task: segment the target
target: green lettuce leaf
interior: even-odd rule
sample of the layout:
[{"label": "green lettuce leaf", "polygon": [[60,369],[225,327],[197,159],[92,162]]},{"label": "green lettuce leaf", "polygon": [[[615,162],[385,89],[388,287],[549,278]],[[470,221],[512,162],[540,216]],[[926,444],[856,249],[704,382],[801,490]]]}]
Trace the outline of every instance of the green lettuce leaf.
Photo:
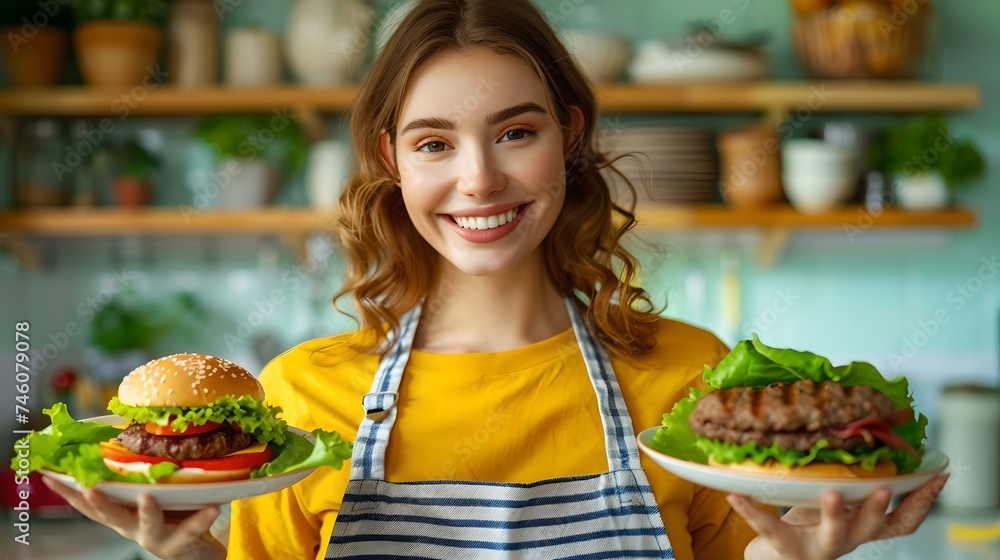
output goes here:
[{"label": "green lettuce leaf", "polygon": [[662,427],[655,434],[652,442],[655,449],[674,457],[707,465],[708,457],[702,449],[696,445],[698,437],[691,429],[688,420],[694,410],[697,398],[710,391],[700,392],[695,389],[691,389],[688,396],[675,403],[670,413],[663,415]]},{"label": "green lettuce leaf", "polygon": [[352,453],[353,443],[343,440],[339,434],[316,429],[311,432],[316,440],[316,445],[312,444],[302,436],[289,432],[284,444],[277,448],[275,457],[268,463],[251,473],[251,478],[278,474],[311,467],[328,466],[338,469],[342,467],[343,461],[350,458]]},{"label": "green lettuce leaf", "polygon": [[774,382],[790,383],[808,378],[817,383],[828,380],[837,382],[846,386],[861,385],[871,386],[887,395],[893,402],[896,410],[912,405],[912,399],[908,393],[908,384],[905,377],[900,376],[891,381],[886,380],[873,365],[865,362],[855,362],[835,368],[828,359],[809,352],[786,349],[776,349],[765,346],[754,333],[752,340],[741,341],[715,368],[705,366],[704,381],[715,389],[726,389],[739,386],[763,387]]},{"label": "green lettuce leaf", "polygon": [[788,466],[802,466],[814,461],[833,462],[848,464],[858,464],[868,470],[872,470],[880,459],[893,459],[893,449],[888,447],[860,448],[854,452],[836,449],[825,449],[827,442],[821,439],[807,452],[782,449],[776,444],[764,447],[752,442],[740,445],[696,436],[695,444],[706,456],[710,456],[716,461],[723,464],[740,463],[747,459],[751,459],[759,465],[770,458]]},{"label": "green lettuce leaf", "polygon": [[[42,411],[51,418],[51,425],[42,430],[33,432],[17,441],[10,468],[22,476],[42,468],[71,475],[83,486],[89,488],[101,482],[119,482],[150,483],[177,470],[177,466],[168,462],[153,465],[147,473],[119,474],[109,469],[104,462],[99,443],[115,438],[122,429],[97,422],[76,421],[69,413],[65,404],[57,403],[51,408]],[[353,444],[342,439],[339,434],[316,429],[312,433],[318,442],[314,445],[298,434],[287,431],[285,421],[280,421],[283,431],[269,443],[275,447],[275,458],[252,473],[251,477],[272,476],[314,466],[329,466],[339,469],[351,455]],[[188,417],[187,422],[202,424],[212,418],[204,419]],[[258,423],[247,422],[248,426],[268,424],[268,420]],[[22,458],[17,452],[24,448],[27,456]],[[141,421],[137,415],[136,422],[155,421],[150,418]],[[128,412],[122,404],[119,410]]]},{"label": "green lettuce leaf", "polygon": [[280,444],[284,441],[287,425],[284,420],[277,419],[277,414],[281,412],[280,407],[270,407],[248,396],[239,397],[225,396],[210,405],[199,407],[147,407],[126,405],[116,397],[112,398],[108,406],[111,412],[129,421],[138,423],[153,422],[163,426],[169,425],[174,430],[181,431],[187,428],[189,424],[202,425],[210,421],[219,423],[230,422],[238,423],[242,432],[251,434],[261,443],[274,442]]},{"label": "green lettuce leaf", "polygon": [[21,456],[16,453],[11,462],[11,469],[21,474],[26,474],[42,468],[71,475],[87,488],[103,481],[150,483],[176,469],[175,464],[163,463],[150,469],[150,473],[132,473],[126,476],[111,471],[104,463],[99,443],[110,440],[121,433],[121,429],[98,422],[83,422],[74,420],[63,403],[57,403],[42,412],[51,418],[51,425],[18,440],[15,449],[26,448],[27,466],[20,463]]},{"label": "green lettuce leaf", "polygon": [[[919,467],[920,460],[904,451],[883,447],[861,450],[854,454],[845,451],[824,449],[826,442],[818,443],[808,452],[778,449],[776,445],[767,448],[751,443],[739,446],[699,437],[691,431],[688,422],[697,398],[712,390],[744,386],[760,388],[775,382],[790,383],[805,379],[820,382],[830,380],[847,386],[862,385],[870,386],[886,394],[892,401],[896,410],[914,406],[906,379],[901,376],[890,381],[884,378],[873,365],[865,362],[855,362],[835,368],[828,359],[809,352],[767,347],[754,334],[752,340],[741,341],[715,368],[706,366],[703,379],[711,388],[703,392],[692,390],[691,394],[674,405],[670,413],[664,415],[662,427],[654,437],[653,444],[657,449],[672,456],[705,464],[710,454],[718,462],[740,462],[749,457],[759,463],[767,459],[773,459],[789,466],[806,464],[812,461],[839,461],[852,464],[859,463],[866,468],[872,468],[879,459],[893,459],[900,474],[912,472]],[[922,454],[926,437],[927,417],[916,412],[914,420],[893,430]]]}]

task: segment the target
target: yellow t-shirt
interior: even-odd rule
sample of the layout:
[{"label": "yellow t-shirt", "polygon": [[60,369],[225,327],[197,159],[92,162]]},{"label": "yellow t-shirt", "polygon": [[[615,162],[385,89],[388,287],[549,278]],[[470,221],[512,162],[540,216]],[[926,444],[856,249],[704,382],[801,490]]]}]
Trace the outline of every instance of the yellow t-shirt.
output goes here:
[{"label": "yellow t-shirt", "polygon": [[[389,440],[386,458],[386,478],[390,481],[449,479],[520,483],[608,471],[602,425],[595,394],[572,329],[547,340],[514,350],[496,353],[442,354],[413,351],[400,386],[397,419]],[[346,344],[351,334],[305,342],[274,359],[259,376],[270,404],[282,407],[288,424],[301,428],[333,430],[353,441],[362,418],[361,396],[369,391],[378,363],[377,356],[358,354]],[[350,475],[349,464],[339,471],[324,466],[297,485],[282,491],[233,503],[228,558],[243,559],[323,557]],[[638,358],[611,358],[635,431],[660,425],[663,414],[693,386],[700,386],[704,364],[714,365],[728,352],[726,346],[710,333],[680,322],[661,319],[654,351]],[[730,508],[723,493],[697,486],[671,475],[640,453],[676,556],[679,560],[743,558],[743,550],[755,534]]]}]

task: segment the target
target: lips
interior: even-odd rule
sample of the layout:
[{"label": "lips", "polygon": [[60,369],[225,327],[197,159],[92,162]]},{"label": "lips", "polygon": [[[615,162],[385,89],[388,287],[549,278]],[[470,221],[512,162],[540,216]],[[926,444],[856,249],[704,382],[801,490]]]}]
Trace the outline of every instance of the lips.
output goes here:
[{"label": "lips", "polygon": [[505,237],[515,229],[524,217],[533,202],[517,204],[501,205],[487,208],[463,211],[463,214],[481,214],[476,216],[466,215],[439,214],[440,218],[447,221],[458,235],[468,241],[475,243],[490,243]]},{"label": "lips", "polygon": [[452,220],[461,228],[469,230],[484,230],[493,229],[504,225],[509,222],[513,221],[523,205],[518,206],[489,216],[451,216]]}]

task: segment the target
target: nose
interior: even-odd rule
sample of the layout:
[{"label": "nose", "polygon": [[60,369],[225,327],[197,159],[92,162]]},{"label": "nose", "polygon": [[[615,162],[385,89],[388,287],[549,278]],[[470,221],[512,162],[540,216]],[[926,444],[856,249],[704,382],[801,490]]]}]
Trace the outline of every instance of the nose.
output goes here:
[{"label": "nose", "polygon": [[484,199],[496,192],[503,190],[506,185],[506,178],[489,153],[482,150],[469,150],[461,164],[462,168],[458,181],[458,191],[467,196]]}]

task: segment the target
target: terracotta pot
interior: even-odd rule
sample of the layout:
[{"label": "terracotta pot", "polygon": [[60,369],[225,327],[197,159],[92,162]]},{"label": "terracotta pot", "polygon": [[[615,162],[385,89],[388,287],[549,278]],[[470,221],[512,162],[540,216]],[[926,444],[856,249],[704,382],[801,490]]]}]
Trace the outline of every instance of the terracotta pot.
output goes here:
[{"label": "terracotta pot", "polygon": [[141,83],[146,75],[153,72],[158,60],[163,40],[163,32],[161,28],[151,24],[128,22],[97,21],[80,24],[73,35],[82,74],[90,85],[135,85]]},{"label": "terracotta pot", "polygon": [[116,204],[121,207],[139,207],[148,205],[151,198],[151,186],[146,182],[137,180],[131,177],[121,176],[115,179],[113,184]]},{"label": "terracotta pot", "polygon": [[3,53],[10,80],[14,87],[44,87],[56,85],[60,81],[68,47],[68,34],[66,30],[53,27],[45,27],[37,28],[35,34],[30,38],[25,36],[21,28],[16,26],[0,28],[0,34]]},{"label": "terracotta pot", "polygon": [[720,190],[727,203],[736,207],[757,207],[771,204],[781,201],[783,197],[781,177],[780,148],[781,143],[777,131],[768,126],[754,126],[725,131],[718,135],[718,146],[720,170]]}]

